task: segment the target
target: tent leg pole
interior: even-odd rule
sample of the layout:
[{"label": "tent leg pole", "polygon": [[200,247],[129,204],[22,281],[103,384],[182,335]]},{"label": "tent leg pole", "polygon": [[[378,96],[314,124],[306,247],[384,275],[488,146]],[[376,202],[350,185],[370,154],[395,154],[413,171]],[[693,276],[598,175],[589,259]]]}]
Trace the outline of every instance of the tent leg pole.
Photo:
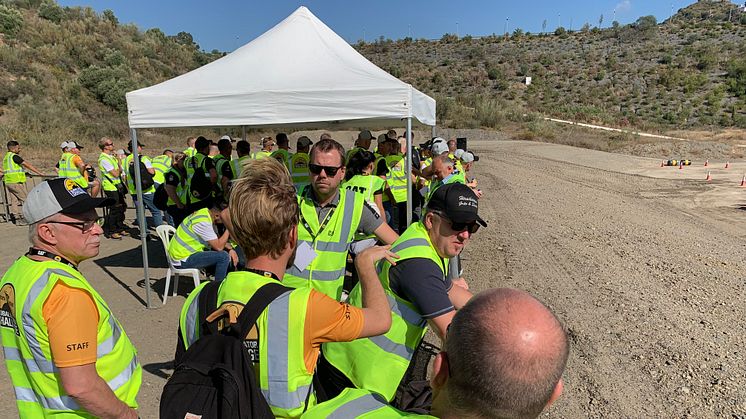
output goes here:
[{"label": "tent leg pole", "polygon": [[242,126],[242,140],[246,141],[247,137],[247,133],[246,126]]},{"label": "tent leg pole", "polygon": [[[406,210],[407,211],[406,220],[407,228],[412,222],[413,203],[412,166],[412,119],[410,116],[407,120],[406,153],[406,163],[407,187]],[[403,232],[399,233],[403,235]]]},{"label": "tent leg pole", "polygon": [[437,135],[436,131],[436,127],[434,124],[431,128],[431,138],[435,138]]},{"label": "tent leg pole", "polygon": [[133,161],[135,165],[135,183],[137,199],[139,203],[136,207],[137,218],[140,230],[141,244],[143,262],[144,278],[144,283],[146,294],[146,301],[148,310],[152,308],[150,295],[151,287],[149,275],[149,267],[147,245],[147,238],[148,230],[145,218],[140,166],[139,164],[140,158],[137,145],[138,143],[136,129],[131,129],[131,146],[133,154]]}]

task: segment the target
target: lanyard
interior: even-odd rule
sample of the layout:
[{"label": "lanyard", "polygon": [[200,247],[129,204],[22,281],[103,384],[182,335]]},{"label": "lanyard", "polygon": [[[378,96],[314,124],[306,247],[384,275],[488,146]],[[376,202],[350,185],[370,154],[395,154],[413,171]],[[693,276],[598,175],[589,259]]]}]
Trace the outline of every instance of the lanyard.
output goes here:
[{"label": "lanyard", "polygon": [[267,271],[256,269],[246,267],[245,270],[268,278],[272,278],[278,281],[280,281],[278,277],[274,273]]},{"label": "lanyard", "polygon": [[[314,243],[318,236],[325,228],[329,222],[332,218],[338,206],[338,205],[330,210],[320,225],[318,232],[314,234],[314,233],[304,216],[301,208],[300,215],[300,220],[305,228],[311,236]],[[308,196],[308,191],[310,188],[305,189],[304,199],[310,199]]]},{"label": "lanyard", "polygon": [[77,266],[68,260],[63,257],[47,251],[37,248],[31,247],[25,256],[38,256],[48,258],[53,260],[67,265],[72,268],[78,270]]}]

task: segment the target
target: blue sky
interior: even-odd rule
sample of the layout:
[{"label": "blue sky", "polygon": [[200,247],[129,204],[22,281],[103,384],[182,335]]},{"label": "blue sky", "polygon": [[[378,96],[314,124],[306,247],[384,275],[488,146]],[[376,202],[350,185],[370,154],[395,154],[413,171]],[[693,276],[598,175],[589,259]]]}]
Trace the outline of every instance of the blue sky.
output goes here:
[{"label": "blue sky", "polygon": [[603,27],[609,26],[614,18],[622,24],[633,22],[640,16],[655,15],[659,22],[696,0],[594,0],[560,1],[539,0],[513,1],[395,0],[344,1],[340,0],[309,0],[302,2],[283,0],[265,1],[227,0],[59,0],[62,6],[89,6],[99,12],[111,8],[122,23],[134,23],[143,30],[158,27],[170,36],[184,30],[191,33],[198,44],[205,50],[231,51],[253,39],[283,19],[303,4],[347,41],[353,43],[364,38],[370,42],[380,37],[395,39],[406,37],[436,39],[447,33],[457,33],[462,36],[469,34],[474,36],[504,33],[506,27],[511,32],[518,27],[525,31],[540,32],[545,19],[547,31],[552,31],[560,24],[566,28],[579,29],[586,21],[595,27],[603,14]]}]

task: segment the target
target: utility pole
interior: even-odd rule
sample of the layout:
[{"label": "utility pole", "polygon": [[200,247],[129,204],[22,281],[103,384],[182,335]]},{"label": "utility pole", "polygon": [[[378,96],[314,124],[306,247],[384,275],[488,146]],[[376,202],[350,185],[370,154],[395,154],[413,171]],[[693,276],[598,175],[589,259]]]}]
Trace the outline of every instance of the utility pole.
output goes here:
[{"label": "utility pole", "polygon": [[558,13],[558,28],[562,26],[561,23],[561,15],[562,14]]},{"label": "utility pole", "polygon": [[506,17],[505,26],[504,31],[505,35],[508,35],[508,28],[509,18]]},{"label": "utility pole", "polygon": [[458,39],[459,37],[459,24],[460,23],[456,22],[456,35]]},{"label": "utility pole", "polygon": [[408,36],[411,40],[412,37],[411,26],[411,24],[408,24]]}]

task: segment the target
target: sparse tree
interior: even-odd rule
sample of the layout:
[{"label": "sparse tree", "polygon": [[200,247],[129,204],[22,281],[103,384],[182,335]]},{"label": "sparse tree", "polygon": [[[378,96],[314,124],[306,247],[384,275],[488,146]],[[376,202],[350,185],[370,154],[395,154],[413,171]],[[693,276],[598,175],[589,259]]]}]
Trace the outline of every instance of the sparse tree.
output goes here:
[{"label": "sparse tree", "polygon": [[544,19],[542,25],[542,33],[545,33],[546,31],[547,23],[547,19]]},{"label": "sparse tree", "polygon": [[601,14],[598,21],[598,27],[601,28],[604,20],[604,16],[605,15]]},{"label": "sparse tree", "polygon": [[114,25],[118,25],[120,23],[119,22],[113,11],[109,9],[107,9],[103,11],[103,15],[104,19],[108,21]]}]

